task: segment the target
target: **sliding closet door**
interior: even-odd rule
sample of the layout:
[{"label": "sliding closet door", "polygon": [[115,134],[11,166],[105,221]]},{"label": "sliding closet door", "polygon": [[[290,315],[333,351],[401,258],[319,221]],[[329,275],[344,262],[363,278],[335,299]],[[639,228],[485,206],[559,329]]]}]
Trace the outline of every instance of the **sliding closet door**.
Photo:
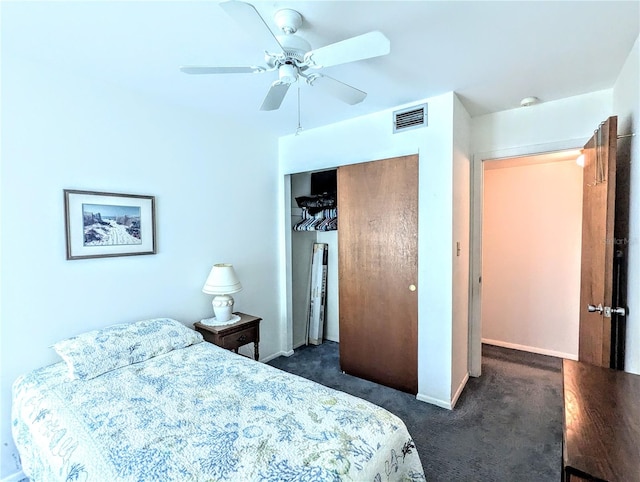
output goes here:
[{"label": "sliding closet door", "polygon": [[344,372],[413,394],[417,392],[417,270],[418,176],[418,156],[414,155],[340,167],[337,172],[338,196],[339,316],[340,358],[341,368]]}]

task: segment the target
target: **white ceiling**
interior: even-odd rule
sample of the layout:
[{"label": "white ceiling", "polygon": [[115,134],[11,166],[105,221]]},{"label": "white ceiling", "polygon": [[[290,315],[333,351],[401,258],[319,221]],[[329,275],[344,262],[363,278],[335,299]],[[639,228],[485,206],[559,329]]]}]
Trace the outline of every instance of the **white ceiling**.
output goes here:
[{"label": "white ceiling", "polygon": [[[252,1],[274,33],[273,13],[281,8],[293,8],[302,14],[305,22],[298,32],[316,48],[373,30],[381,30],[391,41],[390,55],[323,69],[326,74],[369,93],[363,103],[350,107],[304,84],[300,87],[302,128],[308,129],[455,90],[472,116],[518,107],[522,97],[537,96],[544,102],[611,87],[639,33],[640,1],[322,1]],[[77,1],[37,2],[1,0],[2,55],[19,55],[42,64],[44,76],[52,67],[86,77],[103,79],[173,103],[187,106],[282,134],[295,132],[297,125],[297,89],[291,88],[279,111],[262,113],[259,108],[276,73],[191,76],[178,72],[179,65],[198,64],[222,66],[263,64],[263,49],[218,6],[218,1]]]}]

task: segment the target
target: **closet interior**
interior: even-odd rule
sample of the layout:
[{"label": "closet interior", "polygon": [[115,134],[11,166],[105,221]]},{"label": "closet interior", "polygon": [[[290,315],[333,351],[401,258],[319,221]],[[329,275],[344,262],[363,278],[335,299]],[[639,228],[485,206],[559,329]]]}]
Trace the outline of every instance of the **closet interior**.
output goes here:
[{"label": "closet interior", "polygon": [[338,265],[337,240],[338,208],[336,204],[336,169],[320,171],[298,173],[290,175],[291,185],[291,218],[292,294],[293,322],[293,348],[307,344],[311,286],[311,265],[314,243],[323,243],[327,244],[327,271],[324,322],[324,339],[339,342],[338,325]]}]

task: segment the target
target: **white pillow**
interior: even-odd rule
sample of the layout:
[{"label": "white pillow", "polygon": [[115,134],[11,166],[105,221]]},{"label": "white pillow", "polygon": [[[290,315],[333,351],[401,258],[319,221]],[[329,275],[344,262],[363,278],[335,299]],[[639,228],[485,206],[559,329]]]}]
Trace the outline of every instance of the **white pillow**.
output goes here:
[{"label": "white pillow", "polygon": [[103,329],[87,332],[77,336],[57,342],[52,347],[65,362],[69,370],[69,374],[72,379],[87,380],[117,368],[144,361],[150,358],[204,341],[202,335],[175,320],[166,318],[160,318],[128,323],[113,325]]}]

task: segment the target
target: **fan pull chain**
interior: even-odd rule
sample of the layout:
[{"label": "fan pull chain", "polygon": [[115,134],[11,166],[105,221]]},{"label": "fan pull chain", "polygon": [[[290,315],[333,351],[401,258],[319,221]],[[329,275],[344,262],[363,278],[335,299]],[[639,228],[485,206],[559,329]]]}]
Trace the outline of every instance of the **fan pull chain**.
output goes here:
[{"label": "fan pull chain", "polygon": [[300,116],[300,84],[298,81],[297,92],[297,107],[298,125],[295,134],[296,136],[300,134],[300,133],[303,129],[301,125]]}]

